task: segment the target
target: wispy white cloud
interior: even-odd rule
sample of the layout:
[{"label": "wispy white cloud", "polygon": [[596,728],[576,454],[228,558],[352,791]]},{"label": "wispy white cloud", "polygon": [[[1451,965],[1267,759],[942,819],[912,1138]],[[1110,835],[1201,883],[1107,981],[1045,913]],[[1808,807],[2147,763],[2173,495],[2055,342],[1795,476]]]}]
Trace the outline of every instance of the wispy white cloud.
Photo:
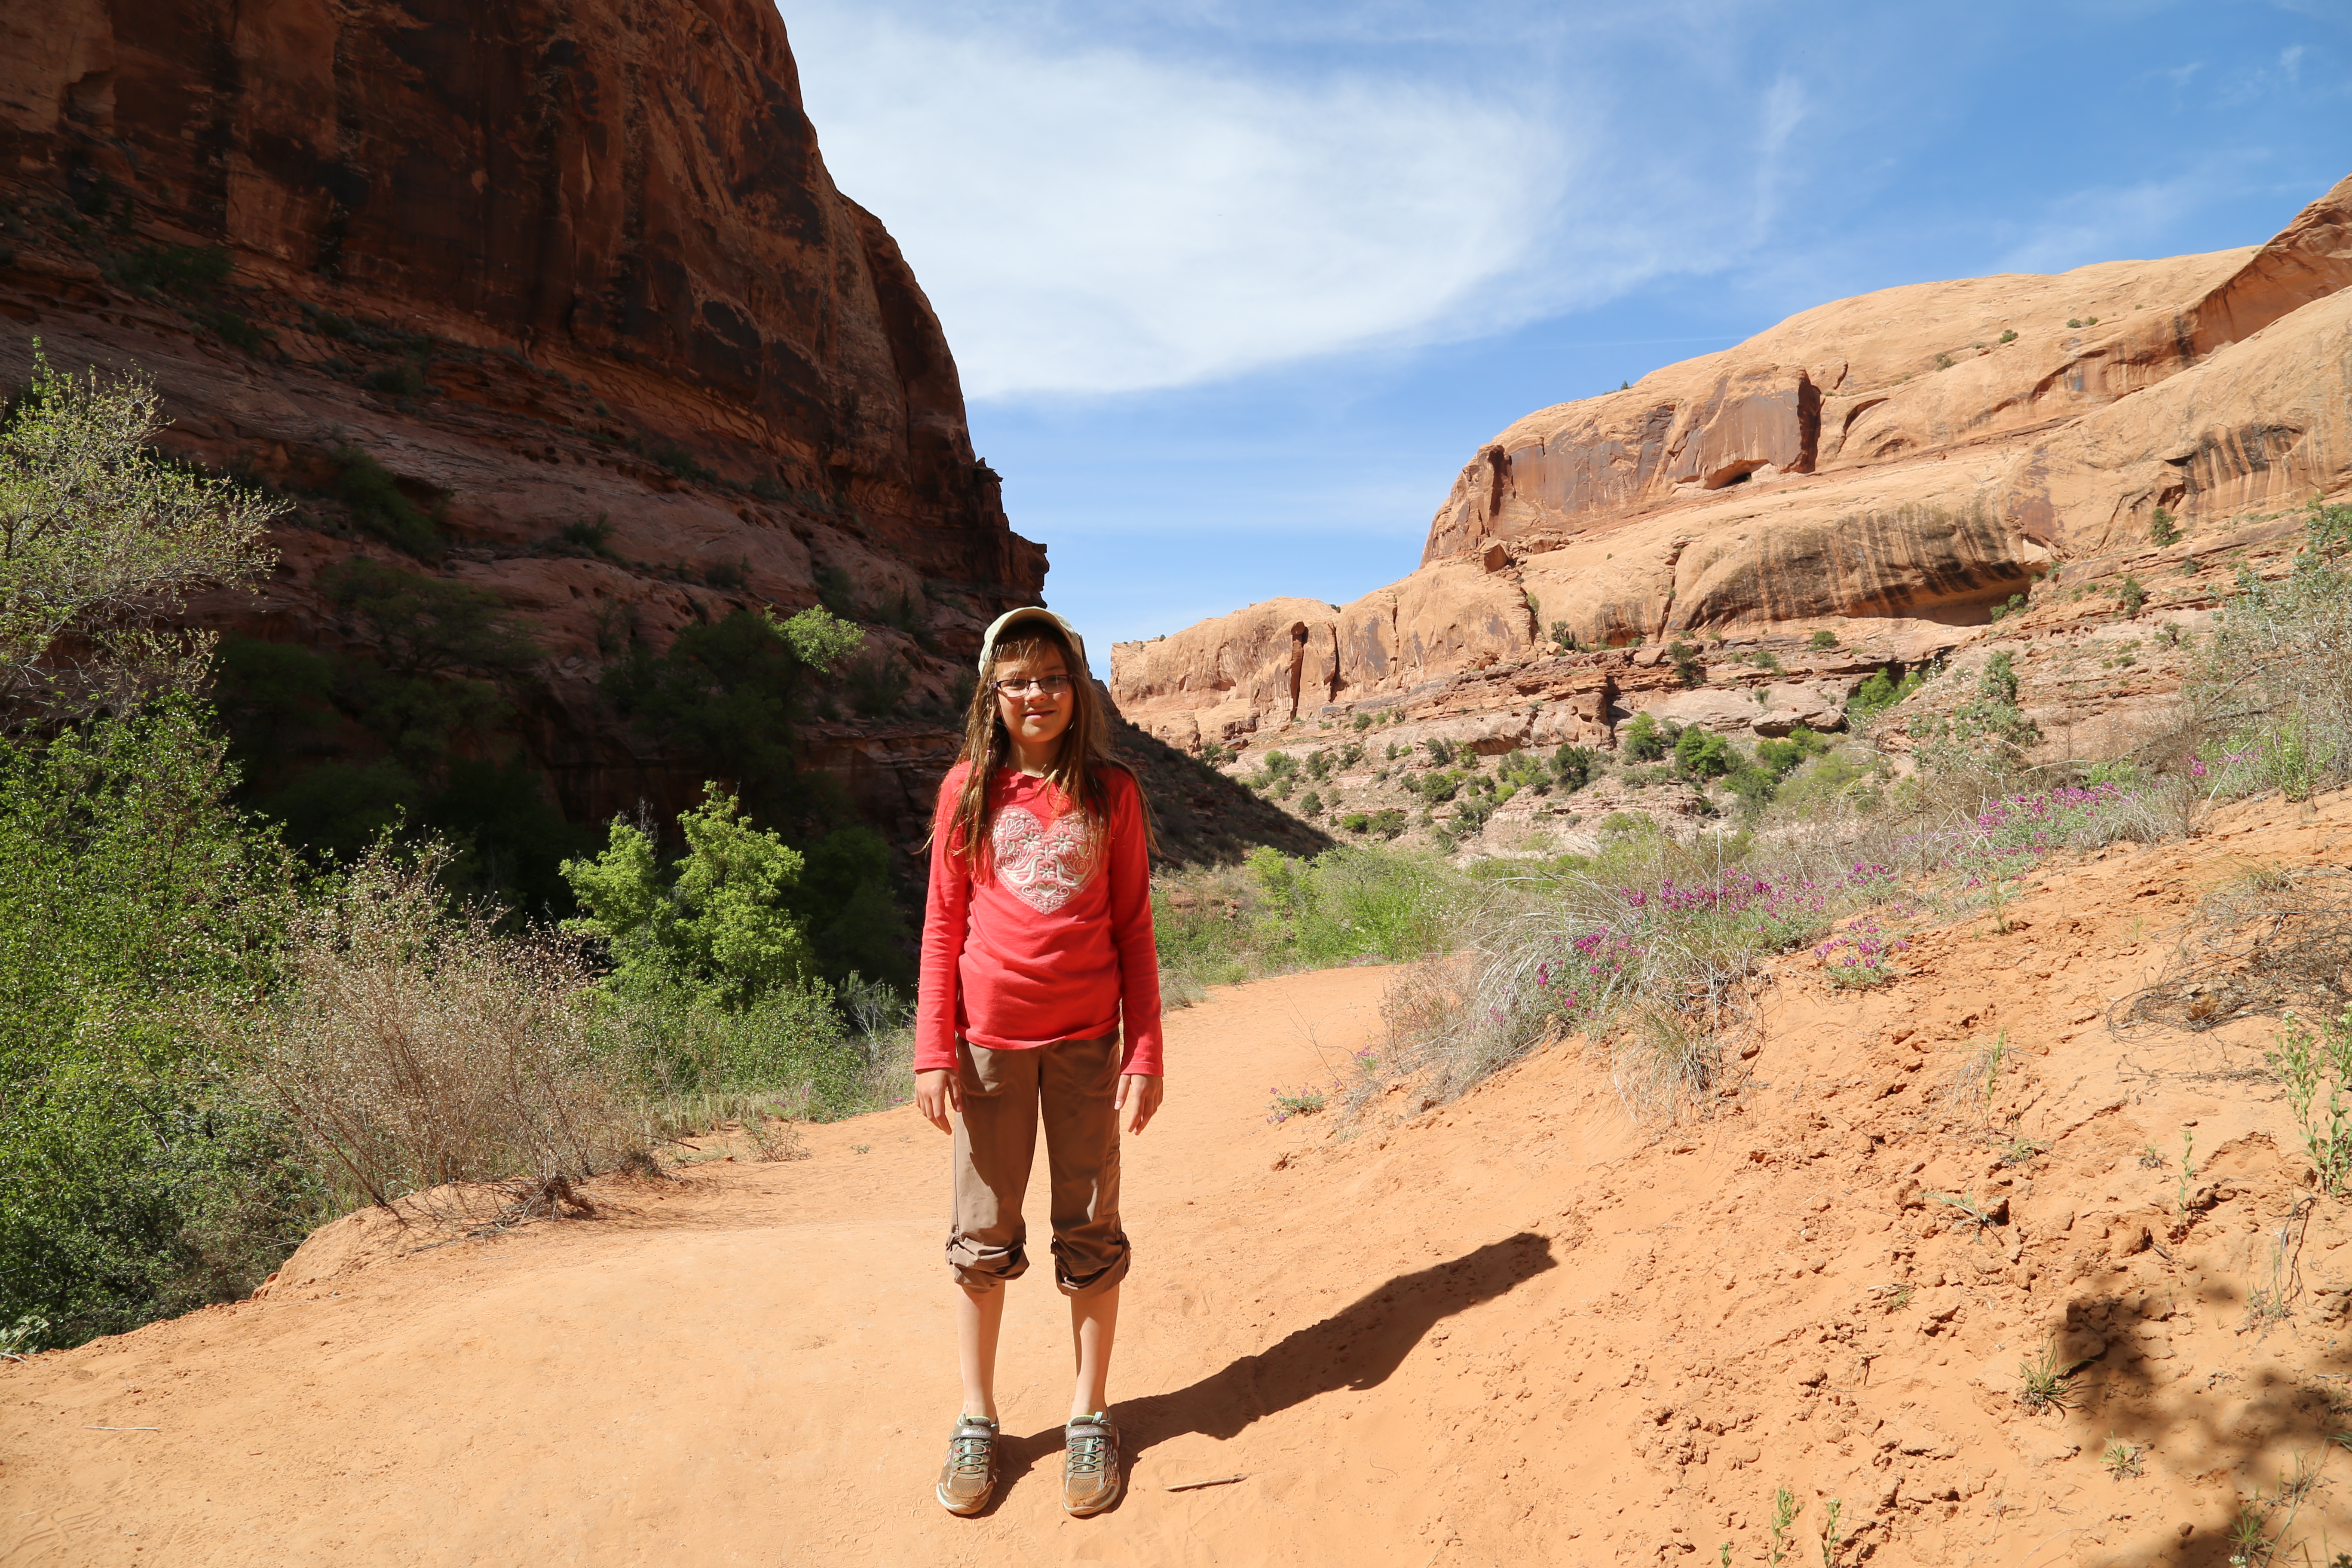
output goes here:
[{"label": "wispy white cloud", "polygon": [[1776,79],[1762,102],[1761,129],[1758,139],[1755,213],[1751,234],[1759,241],[1769,230],[1779,206],[1780,177],[1791,137],[1808,116],[1809,105],[1802,85],[1794,78],[1784,74]]},{"label": "wispy white cloud", "polygon": [[[987,11],[818,0],[788,15],[809,108],[837,184],[891,226],[940,312],[973,397],[1109,393],[1198,384],[1336,352],[1477,333],[1563,309],[1599,302],[1664,270],[1706,271],[1755,242],[1769,226],[1807,101],[1787,77],[1719,107],[1748,128],[1713,164],[1663,154],[1618,125],[1600,72],[1387,71],[1339,58],[1266,60],[1263,36],[1247,49],[1140,47],[1131,32],[1108,44],[1066,14],[1007,5]],[[1329,20],[1397,35],[1455,26],[1449,46],[1492,54],[1438,7],[1400,4]]]},{"label": "wispy white cloud", "polygon": [[2242,189],[2246,170],[2209,161],[2171,178],[2074,191],[2045,203],[2040,218],[2018,226],[2000,258],[2000,270],[2042,273],[2059,272],[2099,261],[2171,254],[2175,247],[2168,237],[2177,233],[2184,214]]},{"label": "wispy white cloud", "polygon": [[1278,86],[1109,47],[1041,49],[1003,34],[978,37],[867,13],[802,19],[795,32],[807,95],[838,184],[886,219],[930,289],[975,396],[1052,390],[1101,392],[1196,382],[1329,350],[1410,327],[1455,305],[1485,280],[1525,264],[1573,165],[1559,130],[1525,111],[1413,85],[1345,79]]}]

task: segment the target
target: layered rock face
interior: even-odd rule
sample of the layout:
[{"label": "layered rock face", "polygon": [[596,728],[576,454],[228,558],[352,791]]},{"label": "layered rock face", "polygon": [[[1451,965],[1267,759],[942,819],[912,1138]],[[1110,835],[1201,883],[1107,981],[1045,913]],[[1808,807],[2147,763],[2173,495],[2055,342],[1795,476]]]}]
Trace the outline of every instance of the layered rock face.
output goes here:
[{"label": "layered rock face", "polygon": [[[1897,288],[1809,310],[1733,349],[1658,370],[1631,388],[1530,414],[1479,450],[1433,518],[1420,570],[1349,606],[1279,600],[1114,652],[1114,692],[1129,715],[1178,744],[1233,742],[1265,726],[1395,700],[1466,672],[1550,653],[1564,637],[1587,648],[1675,638],[1769,643],[1831,630],[1846,647],[1902,662],[1948,650],[2059,562],[2145,535],[2159,506],[2193,529],[2352,483],[2352,359],[2343,352],[2352,289],[2352,180],[2347,178],[2263,247],[2158,261],[2104,263],[2054,277],[2009,276]],[[1748,728],[1759,710],[1733,705],[1717,727]]]},{"label": "layered rock face", "polygon": [[[680,627],[766,603],[789,611],[828,598],[866,612],[868,645],[912,681],[899,711],[947,700],[987,617],[1040,595],[1045,552],[1011,531],[992,474],[971,451],[954,361],[921,290],[882,225],[835,189],[804,113],[782,21],[761,0],[580,0],[482,6],[445,0],[34,0],[0,15],[0,380],[21,380],[37,340],[54,365],[139,365],[160,381],[182,449],[309,494],[331,490],[362,452],[420,510],[433,511],[448,551],[415,560],[312,504],[279,531],[287,564],[260,604],[221,601],[205,613],[243,633],[319,647],[365,639],[319,592],[319,574],[357,552],[486,587],[529,619],[547,658],[519,696],[518,731],[503,740],[548,770],[569,816],[589,822],[643,799],[671,808],[700,782],[693,761],[662,756],[596,698],[596,676],[632,645],[660,650]],[[820,727],[815,748],[886,818],[912,811],[952,739],[941,723],[881,717]]]}]

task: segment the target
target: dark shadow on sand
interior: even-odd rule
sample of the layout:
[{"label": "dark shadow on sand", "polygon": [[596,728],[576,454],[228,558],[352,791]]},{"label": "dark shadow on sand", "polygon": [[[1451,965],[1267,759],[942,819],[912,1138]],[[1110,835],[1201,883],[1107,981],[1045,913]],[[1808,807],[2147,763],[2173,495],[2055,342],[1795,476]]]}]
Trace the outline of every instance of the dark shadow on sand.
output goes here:
[{"label": "dark shadow on sand", "polygon": [[[1432,1267],[1390,1279],[1334,1314],[1178,1391],[1118,1402],[1115,1412],[1121,1429],[1123,1458],[1129,1463],[1154,1445],[1188,1432],[1228,1440],[1257,1420],[1331,1391],[1372,1389],[1384,1382],[1439,1321],[1506,1293],[1531,1277],[1558,1266],[1548,1237],[1524,1231]],[[1057,1425],[1024,1437],[1000,1439],[1000,1497],[1062,1447],[1062,1428]]]}]

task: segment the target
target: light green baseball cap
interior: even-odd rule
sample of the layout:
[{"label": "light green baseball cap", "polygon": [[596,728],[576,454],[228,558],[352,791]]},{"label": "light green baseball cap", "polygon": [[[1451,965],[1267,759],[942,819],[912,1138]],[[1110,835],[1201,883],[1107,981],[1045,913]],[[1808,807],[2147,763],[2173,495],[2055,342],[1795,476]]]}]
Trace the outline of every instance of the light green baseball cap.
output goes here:
[{"label": "light green baseball cap", "polygon": [[1065,619],[1042,606],[1026,606],[1011,610],[999,616],[985,629],[976,668],[984,675],[988,671],[995,646],[1003,636],[1025,624],[1033,623],[1049,626],[1059,632],[1069,643],[1082,670],[1087,667],[1087,658],[1083,638]]}]

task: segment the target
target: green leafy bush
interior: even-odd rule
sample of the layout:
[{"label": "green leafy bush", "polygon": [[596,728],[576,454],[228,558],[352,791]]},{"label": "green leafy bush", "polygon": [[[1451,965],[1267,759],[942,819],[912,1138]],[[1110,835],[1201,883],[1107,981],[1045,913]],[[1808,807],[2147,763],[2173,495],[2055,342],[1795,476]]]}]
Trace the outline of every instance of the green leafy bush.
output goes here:
[{"label": "green leafy bush", "polygon": [[706,786],[705,805],[678,816],[688,854],[665,876],[653,840],[625,820],[612,824],[607,849],[594,860],[567,860],[562,868],[583,913],[563,929],[604,942],[614,962],[613,988],[624,996],[678,990],[708,1005],[741,1008],[774,989],[808,978],[815,960],[786,899],[803,869],[803,857],[742,816],[738,800],[714,784]]},{"label": "green leafy bush", "polygon": [[600,687],[617,710],[654,738],[698,758],[734,780],[752,808],[775,816],[801,798],[802,783],[795,778],[796,733],[812,674],[824,672],[863,646],[863,633],[822,608],[812,608],[782,619],[770,610],[738,610],[719,622],[689,626],[657,657],[641,647],[606,671]]},{"label": "green leafy bush", "polygon": [[174,697],[139,715],[0,750],[0,1322],[34,1311],[49,1320],[51,1342],[70,1343],[253,1289],[301,1231],[310,1186],[277,1121],[241,1100],[232,1070],[190,1026],[193,1016],[270,984],[277,942],[294,908],[294,868],[275,837],[230,805],[233,773],[199,703]]},{"label": "green leafy bush", "polygon": [[1818,628],[1811,636],[1808,646],[1811,650],[1820,651],[1833,649],[1839,647],[1839,640],[1834,633],[1826,628]]},{"label": "green leafy bush", "polygon": [[432,519],[401,490],[394,475],[371,455],[354,447],[339,450],[333,493],[361,527],[421,561],[438,561],[447,549]]},{"label": "green leafy bush", "polygon": [[1676,739],[1674,749],[1676,771],[1686,777],[1702,780],[1721,777],[1730,773],[1738,761],[1727,740],[1719,734],[1694,726],[1684,730]]},{"label": "green leafy bush", "polygon": [[1777,776],[1785,776],[1809,758],[1822,754],[1830,749],[1830,743],[1811,730],[1801,725],[1793,728],[1786,738],[1760,742],[1757,748],[1758,762]]},{"label": "green leafy bush", "polygon": [[2150,542],[2159,547],[2168,547],[2177,542],[2183,536],[2175,518],[2165,507],[2159,506],[2153,510],[2148,535]]},{"label": "green leafy bush", "polygon": [[612,561],[618,559],[609,545],[615,531],[607,514],[600,512],[594,520],[583,520],[567,524],[560,531],[553,547],[556,552],[584,555]]},{"label": "green leafy bush", "polygon": [[1564,743],[1555,751],[1550,760],[1551,773],[1564,793],[1574,793],[1589,784],[1602,764],[1601,755],[1591,748]]},{"label": "green leafy bush", "polygon": [[1895,667],[1890,665],[1873,674],[1863,682],[1848,703],[1847,715],[1849,724],[1857,725],[1900,703],[1916,691],[1924,682],[1920,672],[1915,669],[1903,676],[1899,681],[1893,677]]},{"label": "green leafy bush", "polygon": [[1638,763],[1656,762],[1664,757],[1670,742],[1669,737],[1653,716],[1646,711],[1634,715],[1621,739],[1621,748],[1629,760]]},{"label": "green leafy bush", "polygon": [[143,247],[112,260],[106,268],[109,276],[134,292],[148,296],[161,292],[198,297],[226,282],[232,272],[232,260],[226,247],[194,247],[168,244]]}]

